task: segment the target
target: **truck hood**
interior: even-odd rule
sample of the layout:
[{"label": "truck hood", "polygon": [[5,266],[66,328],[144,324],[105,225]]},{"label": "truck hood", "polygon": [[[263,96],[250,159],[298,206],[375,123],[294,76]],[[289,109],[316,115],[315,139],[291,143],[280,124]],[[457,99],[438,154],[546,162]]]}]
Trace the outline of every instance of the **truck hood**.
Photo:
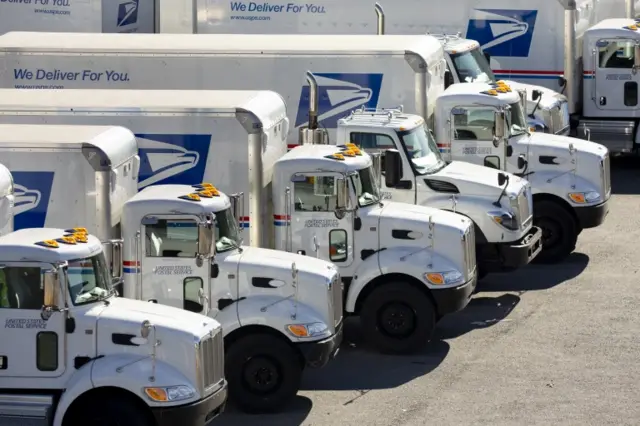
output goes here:
[{"label": "truck hood", "polygon": [[472,224],[471,220],[464,216],[443,210],[417,205],[385,201],[382,208],[377,210],[379,223],[381,228],[392,226],[397,228],[401,225],[408,229],[413,227],[418,231],[423,231],[428,228],[430,219],[438,229],[442,228],[459,235],[465,232]]},{"label": "truck hood", "polygon": [[595,155],[602,159],[608,153],[608,149],[603,145],[581,139],[557,135],[534,132],[528,136],[528,142],[530,146],[530,151],[535,150],[534,155],[565,155],[568,159],[569,153],[569,149],[570,143],[580,153]]},{"label": "truck hood", "polygon": [[337,273],[337,268],[332,263],[310,256],[305,256],[277,250],[266,249],[254,247],[243,247],[243,251],[240,260],[241,271],[250,275],[261,276],[268,275],[275,279],[285,279],[287,283],[291,283],[292,278],[291,276],[292,264],[294,263],[300,274],[307,274],[320,278],[324,281],[332,278]]},{"label": "truck hood", "polygon": [[498,173],[506,173],[509,177],[509,183],[507,188],[506,195],[516,195],[523,189],[526,184],[524,180],[510,173],[502,172],[492,168],[480,166],[470,163],[458,161],[453,161],[448,165],[436,173],[426,176],[425,179],[433,179],[448,182],[456,186],[462,195],[479,196],[497,198],[503,189],[498,184]]}]

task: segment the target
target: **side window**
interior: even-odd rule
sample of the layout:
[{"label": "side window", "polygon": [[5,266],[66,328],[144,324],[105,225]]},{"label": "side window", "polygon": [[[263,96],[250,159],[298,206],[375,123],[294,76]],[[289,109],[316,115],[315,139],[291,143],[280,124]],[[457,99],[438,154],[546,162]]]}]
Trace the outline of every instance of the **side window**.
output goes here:
[{"label": "side window", "polygon": [[332,176],[308,176],[303,176],[293,177],[294,185],[295,211],[308,212],[333,212],[336,208],[337,196],[336,179]]},{"label": "side window", "polygon": [[0,269],[0,308],[17,309],[38,310],[42,308],[44,301],[44,295],[42,278],[39,267],[5,267]]},{"label": "side window", "polygon": [[145,231],[146,247],[145,252],[147,257],[187,257],[192,258],[196,257],[198,239],[197,224],[195,220],[187,219],[177,219],[165,220],[163,219],[152,225],[145,225]]},{"label": "side window", "polygon": [[329,232],[329,257],[330,261],[335,262],[345,262],[348,258],[348,250],[347,231],[340,229],[336,229]]},{"label": "side window", "polygon": [[500,170],[500,158],[497,156],[486,156],[484,159],[484,166]]},{"label": "side window", "polygon": [[36,339],[36,365],[39,371],[55,371],[58,367],[58,335],[54,332],[44,331],[46,332],[38,332]]},{"label": "side window", "polygon": [[201,303],[200,292],[203,287],[203,280],[199,277],[186,277],[183,282],[183,308],[186,310],[198,313],[202,312],[204,307]]},{"label": "side window", "polygon": [[453,115],[454,131],[454,140],[493,140],[494,122],[495,118],[494,109],[485,107],[471,107],[469,108],[456,108]]},{"label": "side window", "polygon": [[634,62],[635,42],[631,40],[599,40],[597,44],[599,51],[599,67],[607,69],[632,69]]},{"label": "side window", "polygon": [[638,86],[637,82],[624,82],[624,106],[638,106]]},{"label": "side window", "polygon": [[350,135],[350,142],[355,144],[363,149],[378,149],[382,150],[391,149],[396,149],[395,145],[392,139],[388,136],[383,134],[367,133],[352,132]]}]

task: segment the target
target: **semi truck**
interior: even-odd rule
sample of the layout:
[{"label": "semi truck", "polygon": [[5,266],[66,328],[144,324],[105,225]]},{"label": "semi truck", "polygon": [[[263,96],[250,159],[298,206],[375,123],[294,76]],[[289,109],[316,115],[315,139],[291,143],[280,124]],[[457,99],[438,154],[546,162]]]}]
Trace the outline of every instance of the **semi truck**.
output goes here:
[{"label": "semi truck", "polygon": [[[407,165],[413,176],[413,184],[402,183],[399,192],[383,189],[386,197],[453,211],[470,218],[474,221],[480,276],[497,271],[513,270],[529,263],[540,251],[541,231],[531,223],[532,205],[531,191],[525,180],[506,174],[508,181],[499,181],[500,171],[461,162],[442,164],[438,149],[434,146],[426,123],[431,122],[437,96],[444,91],[444,62],[442,45],[436,38],[428,36],[322,35],[282,35],[98,34],[28,33],[11,33],[0,37],[0,86],[6,88],[131,89],[270,89],[282,94],[289,106],[288,115],[291,130],[285,133],[290,147],[298,146],[299,132],[308,125],[310,87],[305,76],[310,69],[318,85],[318,125],[326,130],[332,145],[348,142],[335,139],[338,120],[357,107],[375,108],[379,105],[405,104],[410,112],[417,113],[408,122],[412,124],[411,139],[421,146]],[[456,194],[441,190],[441,185],[455,185]],[[404,152],[404,142],[395,138],[396,148]],[[444,184],[424,183],[426,175]],[[513,201],[501,196],[505,190],[514,195]],[[376,122],[374,127],[387,126],[385,119]]]},{"label": "semi truck", "polygon": [[[233,212],[232,199],[212,187],[195,188],[191,185],[161,184],[138,191],[140,164],[136,139],[131,131],[122,127],[67,125],[2,125],[0,150],[18,183],[27,186],[32,193],[40,193],[38,204],[16,216],[18,225],[54,227],[83,223],[104,241],[121,239],[124,275],[119,294],[127,298],[153,302],[209,316],[222,324],[225,344],[225,364],[231,400],[244,411],[273,411],[279,409],[297,394],[301,374],[305,366],[322,367],[337,353],[342,337],[342,299],[340,274],[330,262],[296,254],[241,245]],[[217,129],[241,127],[236,117],[230,114],[226,116],[219,109],[216,124]],[[260,92],[246,96],[260,104]],[[209,105],[224,96],[223,92],[209,98]],[[167,165],[161,158],[151,158],[152,163]],[[211,242],[213,237],[216,259],[212,261]],[[168,148],[160,145],[154,148],[160,153]],[[179,158],[190,158],[188,153]],[[219,368],[224,364],[218,358]]]},{"label": "semi truck", "polygon": [[[205,316],[170,307],[116,297],[112,283],[120,281],[122,268],[116,268],[114,277],[106,262],[101,241],[83,228],[26,228],[0,236],[0,281],[6,297],[0,298],[0,320],[5,325],[0,331],[0,421],[3,425],[23,424],[65,426],[81,424],[125,424],[135,426],[152,426],[178,423],[193,426],[203,426],[224,411],[227,391],[223,368],[224,348],[220,323]],[[68,206],[70,213],[75,206]]]},{"label": "semi truck", "polygon": [[[274,92],[251,93],[244,102],[234,102],[238,110],[226,109],[214,114],[219,91],[95,90],[10,90],[18,96],[0,96],[8,102],[0,107],[0,121],[4,123],[78,125],[125,125],[135,133],[139,142],[152,139],[166,141],[165,145],[154,146],[157,154],[183,149],[178,143],[189,135],[200,135],[197,143],[190,146],[212,153],[207,157],[200,157],[198,178],[175,174],[173,183],[182,178],[180,195],[194,210],[211,201],[198,196],[193,200],[184,193],[194,183],[211,182],[222,192],[233,194],[236,216],[247,224],[252,248],[240,247],[239,237],[228,219],[230,230],[218,236],[221,250],[218,259],[228,259],[228,266],[221,265],[209,303],[222,312],[216,318],[231,315],[256,327],[263,325],[266,315],[292,314],[296,293],[300,302],[315,297],[320,304],[330,295],[330,307],[315,307],[327,327],[322,333],[342,325],[342,286],[328,279],[320,287],[301,283],[293,288],[291,277],[282,283],[270,279],[265,268],[271,261],[290,272],[292,261],[298,256],[283,251],[304,252],[307,256],[295,261],[297,266],[325,264],[311,257],[329,260],[339,267],[345,288],[346,314],[377,313],[376,319],[388,318],[385,327],[398,326],[394,335],[378,322],[370,321],[366,333],[375,348],[394,353],[413,351],[424,346],[433,332],[437,320],[446,314],[464,308],[476,283],[475,237],[472,223],[463,216],[430,208],[378,201],[376,182],[367,181],[366,197],[355,174],[371,177],[373,160],[364,153],[350,157],[335,146],[328,148],[331,152],[309,152],[286,164],[304,176],[305,182],[291,182],[292,176],[275,175],[276,164],[287,152],[287,120],[284,100]],[[149,184],[127,204],[133,208],[145,199],[155,199],[166,191]],[[259,258],[249,271],[255,278],[239,281],[245,275],[221,268],[242,268],[242,262],[254,249]],[[257,313],[249,315],[253,292],[256,296]],[[337,277],[337,272],[327,266],[319,270],[331,277]],[[170,162],[156,156],[156,163],[165,166]],[[193,154],[181,153],[177,159],[193,158]],[[129,279],[135,279],[139,266],[133,262],[134,272]],[[229,371],[230,393],[235,384]],[[314,179],[322,166],[323,179]],[[356,194],[364,201],[354,205]],[[285,250],[269,252],[258,247]],[[344,202],[347,188],[351,203]],[[301,191],[310,189],[314,192],[305,196]],[[332,251],[341,252],[343,257],[336,258]],[[130,234],[134,229],[123,228],[122,232]],[[523,183],[514,186],[517,192]]]}]

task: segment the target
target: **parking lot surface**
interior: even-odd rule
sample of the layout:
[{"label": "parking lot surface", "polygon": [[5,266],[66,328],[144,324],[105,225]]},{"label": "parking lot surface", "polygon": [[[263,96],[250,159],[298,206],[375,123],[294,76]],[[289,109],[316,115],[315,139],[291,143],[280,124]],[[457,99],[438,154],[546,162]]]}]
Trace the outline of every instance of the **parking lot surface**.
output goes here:
[{"label": "parking lot surface", "polygon": [[346,342],[335,360],[324,369],[307,371],[297,401],[285,412],[277,415],[249,416],[235,412],[232,408],[215,423],[219,425],[257,425],[264,426],[407,425],[640,425],[640,272],[640,159],[619,159],[612,162],[613,192],[610,213],[602,227],[583,231],[573,255],[562,264],[549,266],[533,265],[511,274],[492,275],[482,282],[482,289],[463,312],[445,318],[440,324],[436,338],[424,352],[410,356],[386,356],[369,352],[359,346],[357,321],[348,322]]}]

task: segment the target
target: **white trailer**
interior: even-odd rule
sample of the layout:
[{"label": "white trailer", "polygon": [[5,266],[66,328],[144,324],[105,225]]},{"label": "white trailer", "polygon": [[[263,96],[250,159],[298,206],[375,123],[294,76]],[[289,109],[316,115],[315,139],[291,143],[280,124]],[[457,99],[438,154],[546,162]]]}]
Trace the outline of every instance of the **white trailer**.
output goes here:
[{"label": "white trailer", "polygon": [[[160,9],[159,0],[86,0],[82,1],[74,0],[1,0],[0,5],[0,33],[15,31],[66,32],[129,33],[135,32],[146,33],[159,32],[159,27],[156,21],[156,14]],[[167,22],[164,26],[165,31],[169,31],[176,26],[168,24],[173,21],[166,17]],[[185,26],[185,22],[181,18],[180,25]],[[176,5],[171,7],[176,10]]]},{"label": "white trailer", "polygon": [[[240,201],[236,213],[251,225],[251,233],[263,225],[264,247],[304,252],[335,262],[344,276],[347,314],[358,314],[367,303],[369,294],[388,283],[399,289],[376,308],[392,307],[398,296],[415,304],[415,311],[421,320],[403,332],[402,338],[386,337],[376,323],[371,323],[366,335],[377,336],[378,347],[395,352],[406,352],[423,346],[433,331],[437,319],[466,305],[475,284],[476,266],[474,250],[475,241],[472,223],[459,215],[431,208],[412,206],[411,211],[405,211],[406,205],[384,202],[382,206],[374,197],[354,213],[355,204],[347,205],[343,200],[336,206],[338,192],[326,199],[335,203],[319,211],[316,197],[305,204],[317,208],[297,210],[291,193],[298,193],[290,178],[287,184],[274,180],[277,161],[287,153],[285,107],[280,96],[271,92],[253,96],[241,111],[228,111],[230,115],[240,112],[236,126],[225,126],[223,118],[216,117],[212,105],[219,93],[212,91],[156,91],[10,90],[11,96],[3,89],[0,99],[12,99],[0,107],[0,121],[17,123],[100,124],[126,125],[140,137],[156,134],[180,135],[186,133],[206,136],[206,141],[200,141],[212,154],[207,158],[205,171],[198,181],[213,181],[218,188],[231,194],[243,192],[245,200],[264,200],[260,209],[252,207],[255,201]],[[310,153],[287,165],[298,167],[298,173],[311,173],[320,165],[335,182],[344,182],[343,174],[371,173],[372,160],[361,152],[357,160],[329,161],[318,153]],[[210,297],[214,309],[223,300],[221,307],[250,291],[265,295],[272,291],[280,295],[267,299],[275,302],[291,294],[291,289],[285,285],[273,291],[265,280],[252,280],[251,285],[236,291],[237,279],[221,272],[218,277],[221,284]],[[328,329],[340,328],[342,316],[341,290],[327,281],[333,301]],[[347,233],[348,259],[338,260],[330,256],[330,239]],[[231,228],[221,259],[229,259],[231,269],[241,253],[235,247],[239,238]],[[133,198],[158,197],[164,192],[151,185]],[[409,297],[400,289],[413,282],[423,295]],[[391,235],[391,224],[400,231],[420,230],[408,239],[403,231],[398,238]],[[259,254],[262,263],[291,254],[277,252],[271,255]],[[253,315],[247,320],[256,326],[263,323],[263,316]],[[230,307],[231,316],[243,305],[241,300]],[[349,185],[353,201],[361,188]],[[247,131],[240,124],[261,136],[247,138]],[[289,301],[275,304],[274,314]],[[333,154],[341,149],[333,146],[328,148]],[[378,192],[376,187],[367,191],[374,195]],[[425,277],[426,273],[433,274],[431,282]],[[523,182],[508,187],[519,189]],[[295,226],[296,236],[292,240],[291,231]],[[368,233],[356,232],[366,226]],[[252,247],[244,249],[244,253],[251,254]],[[428,263],[423,256],[433,258]],[[192,208],[199,208],[197,200]],[[252,246],[257,245],[252,235]],[[370,265],[388,265],[382,268]],[[221,309],[224,316],[229,310]]]},{"label": "white trailer", "polygon": [[[340,275],[331,263],[300,255],[240,245],[231,201],[223,192],[207,198],[190,185],[156,185],[138,193],[138,150],[134,134],[121,127],[53,125],[0,125],[0,152],[17,178],[47,186],[47,193],[33,209],[17,216],[38,215],[45,227],[67,226],[83,222],[103,240],[122,239],[125,275],[120,294],[128,298],[150,301],[206,315],[219,321],[223,327],[226,351],[226,367],[231,400],[247,411],[277,410],[297,393],[303,366],[322,367],[336,354],[342,335],[342,308]],[[247,378],[269,368],[278,372],[283,381],[246,383]],[[214,231],[200,228],[211,222],[215,223],[215,262],[211,258],[206,233]],[[223,135],[226,122],[237,119],[230,115],[230,119],[212,117],[213,127]],[[197,203],[187,196],[193,193],[201,194]],[[260,103],[260,93],[256,93],[253,102]],[[290,317],[289,308],[295,313],[295,321]],[[160,158],[155,158],[156,163],[167,164]]]},{"label": "white trailer", "polygon": [[[0,301],[0,320],[4,326],[0,331],[0,423],[63,426],[82,424],[125,424],[135,426],[160,426],[178,423],[193,426],[203,426],[223,411],[227,392],[223,363],[224,352],[221,326],[218,322],[201,315],[170,307],[116,297],[100,240],[82,228],[65,229],[45,228],[41,229],[23,229],[0,237],[0,288],[7,290],[7,297]],[[121,268],[117,269],[115,280],[121,279]]]},{"label": "white trailer", "polygon": [[[330,143],[345,143],[335,139],[338,120],[357,107],[404,104],[407,110],[431,121],[437,97],[444,89],[445,63],[441,43],[431,36],[319,35],[205,35],[171,34],[144,35],[51,33],[44,37],[36,33],[11,33],[0,37],[0,86],[21,88],[140,89],[207,89],[216,88],[260,90],[266,88],[278,91],[292,108],[288,110],[289,121],[296,130],[288,131],[288,142],[292,147],[298,145],[298,131],[308,125],[310,87],[304,78],[310,68],[318,84],[318,125],[328,130]],[[406,191],[385,191],[385,196],[457,212],[474,220],[478,238],[487,249],[477,250],[481,273],[516,269],[529,263],[539,252],[541,233],[531,222],[532,207],[526,181],[510,176],[507,190],[516,194],[513,203],[494,205],[503,192],[504,182],[499,180],[500,171],[459,163],[427,171],[432,177],[454,184],[459,191],[454,199],[434,186],[426,186],[420,177],[409,187],[398,187]],[[432,155],[423,119],[416,117],[422,153],[413,159],[420,169],[418,176],[427,173],[424,162],[430,162]],[[397,139],[392,144],[402,152],[406,149]],[[508,223],[500,219],[503,215],[514,218]],[[415,198],[415,190],[420,190],[421,197]]]}]

